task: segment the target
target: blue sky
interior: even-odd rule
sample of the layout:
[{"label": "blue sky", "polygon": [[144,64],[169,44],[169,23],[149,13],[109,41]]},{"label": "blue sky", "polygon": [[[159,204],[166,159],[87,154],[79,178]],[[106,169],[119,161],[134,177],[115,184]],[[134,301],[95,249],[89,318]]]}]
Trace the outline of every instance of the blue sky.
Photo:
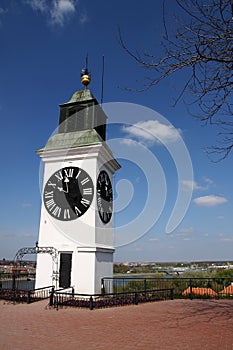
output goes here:
[{"label": "blue sky", "polygon": [[[27,246],[33,246],[38,236],[41,199],[39,184],[39,174],[40,160],[35,151],[43,146],[58,124],[59,104],[68,101],[73,92],[82,88],[80,81],[80,72],[85,63],[85,57],[88,52],[89,66],[92,73],[91,91],[100,102],[101,95],[101,80],[102,56],[105,56],[104,103],[117,102],[135,104],[146,107],[162,115],[173,127],[164,126],[162,122],[156,125],[148,109],[149,117],[131,124],[125,115],[125,122],[115,126],[109,115],[108,139],[116,139],[127,146],[127,159],[120,159],[122,166],[115,178],[117,199],[115,205],[117,212],[115,222],[117,227],[123,226],[137,218],[145,206],[148,188],[147,175],[141,166],[129,159],[136,142],[154,155],[158,162],[158,172],[154,172],[155,197],[160,198],[159,190],[165,180],[167,192],[164,205],[154,224],[146,233],[142,223],[142,237],[129,244],[116,248],[115,261],[161,261],[202,260],[206,259],[219,260],[232,260],[233,235],[232,230],[232,155],[222,162],[214,163],[205,154],[205,148],[214,144],[218,130],[213,126],[203,127],[197,120],[190,116],[185,105],[180,103],[175,107],[171,107],[185,78],[183,73],[161,83],[158,87],[140,93],[125,91],[125,87],[140,87],[143,80],[150,73],[139,68],[122,49],[118,41],[118,27],[130,48],[140,50],[146,49],[156,54],[160,52],[160,40],[163,30],[161,11],[162,1],[145,0],[144,2],[126,1],[24,0],[0,0],[0,19],[1,71],[0,94],[1,134],[1,180],[2,186],[0,208],[0,258],[13,258],[18,249]],[[182,182],[183,190],[194,187],[192,198],[182,221],[172,232],[166,232],[166,228],[177,198],[178,179],[176,165],[165,145],[155,141],[159,137],[172,148],[176,143],[174,138],[172,146],[168,137],[175,137],[178,135],[185,143],[192,162],[193,178]],[[161,167],[164,178],[158,175]],[[152,205],[151,210],[152,217],[155,211]],[[150,133],[140,132],[149,129]]]}]

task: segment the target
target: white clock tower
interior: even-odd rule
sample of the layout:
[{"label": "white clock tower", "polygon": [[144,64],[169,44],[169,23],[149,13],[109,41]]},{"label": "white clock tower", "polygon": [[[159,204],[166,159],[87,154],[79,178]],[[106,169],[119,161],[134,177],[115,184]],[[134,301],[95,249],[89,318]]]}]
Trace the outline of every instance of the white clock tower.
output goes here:
[{"label": "white clock tower", "polygon": [[75,293],[86,294],[97,294],[101,292],[101,277],[112,277],[113,269],[114,239],[112,197],[112,184],[114,172],[121,167],[106,144],[106,116],[102,109],[87,87],[90,82],[90,77],[87,69],[82,69],[81,80],[85,89],[75,92],[68,102],[60,105],[60,114],[58,130],[48,141],[45,147],[37,151],[44,164],[42,200],[39,236],[38,243],[38,251],[46,254],[37,254],[36,289],[53,285],[57,288],[65,288],[74,287]]}]

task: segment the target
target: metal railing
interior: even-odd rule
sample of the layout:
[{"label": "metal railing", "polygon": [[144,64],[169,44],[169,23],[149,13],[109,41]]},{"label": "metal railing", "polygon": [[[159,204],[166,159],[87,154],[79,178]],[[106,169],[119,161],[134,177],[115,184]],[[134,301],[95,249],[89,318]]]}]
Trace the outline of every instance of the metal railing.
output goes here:
[{"label": "metal railing", "polygon": [[0,273],[0,299],[2,299],[14,302],[23,302],[30,303],[44,299],[49,298],[52,290],[53,286],[41,288],[34,289],[35,283],[35,274],[22,274],[15,272],[13,273]]},{"label": "metal railing", "polygon": [[88,308],[92,310],[96,308],[101,308],[115,306],[119,306],[143,303],[161,300],[173,299],[173,289],[172,288],[168,289],[159,289],[144,291],[146,290],[138,290],[136,291],[100,294],[88,294],[68,293],[63,291],[57,290],[59,291],[52,290],[50,297],[50,306],[55,308],[66,307],[75,307]]},{"label": "metal railing", "polygon": [[233,298],[233,278],[228,277],[222,278],[185,278],[179,277],[167,278],[135,277],[131,276],[124,277],[102,278],[101,283],[101,294],[75,294],[73,288],[55,290],[54,286],[49,286],[44,288],[34,289],[35,281],[35,275],[23,275],[22,274],[0,274],[0,299],[3,299],[18,302],[25,302],[30,303],[39,300],[49,298],[49,304],[54,307],[68,306],[87,307],[91,309],[96,308],[121,305],[138,304],[136,303],[177,298]]},{"label": "metal railing", "polygon": [[34,289],[35,283],[35,274],[22,274],[15,272],[11,273],[0,273],[0,289],[5,289],[24,290],[29,290]]},{"label": "metal railing", "polygon": [[226,297],[231,298],[233,297],[233,278],[228,277],[222,278],[184,278],[180,277],[166,278],[123,277],[114,277],[112,278],[103,278],[101,281],[102,289],[103,293],[114,292],[126,292],[131,291],[142,290],[147,291],[153,289],[173,289],[174,294],[174,298],[222,298]]},{"label": "metal railing", "polygon": [[28,290],[10,289],[0,289],[0,299],[8,300],[9,301],[13,302],[30,303],[44,299],[48,299],[50,297],[52,290],[53,286],[47,286],[49,287],[40,288],[32,290]]}]

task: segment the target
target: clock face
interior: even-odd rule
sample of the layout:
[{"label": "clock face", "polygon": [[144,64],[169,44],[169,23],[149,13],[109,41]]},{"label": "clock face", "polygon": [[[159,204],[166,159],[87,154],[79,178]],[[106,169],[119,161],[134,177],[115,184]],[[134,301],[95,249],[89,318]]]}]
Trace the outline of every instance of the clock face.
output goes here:
[{"label": "clock face", "polygon": [[100,218],[104,224],[108,223],[111,219],[112,215],[112,201],[113,197],[112,192],[112,187],[110,179],[106,171],[101,171],[98,177],[97,182],[97,205]]},{"label": "clock face", "polygon": [[55,172],[49,179],[46,184],[44,188],[43,198],[45,207],[49,214],[53,217],[59,220],[66,221],[77,219],[81,216],[87,211],[90,206],[93,199],[94,189],[92,180],[88,173],[82,169],[78,167],[65,167]]}]

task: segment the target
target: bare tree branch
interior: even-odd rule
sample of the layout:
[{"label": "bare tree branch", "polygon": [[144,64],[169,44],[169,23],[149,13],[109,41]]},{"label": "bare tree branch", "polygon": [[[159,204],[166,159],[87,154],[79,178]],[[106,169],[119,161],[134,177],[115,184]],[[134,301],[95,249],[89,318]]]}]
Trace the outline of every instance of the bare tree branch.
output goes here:
[{"label": "bare tree branch", "polygon": [[188,103],[199,107],[200,112],[197,117],[202,121],[217,124],[220,128],[223,126],[228,126],[227,134],[229,138],[224,137],[225,133],[218,133],[222,143],[218,146],[212,148],[215,152],[219,153],[223,152],[225,158],[233,149],[233,127],[232,123],[233,117],[233,8],[233,0],[211,0],[204,2],[200,0],[175,0],[181,15],[181,20],[176,12],[174,16],[174,24],[167,20],[164,10],[169,11],[169,3],[163,0],[163,18],[165,34],[161,43],[162,50],[162,54],[157,55],[146,52],[136,52],[129,49],[122,37],[119,30],[119,41],[121,46],[126,52],[137,64],[141,68],[150,71],[150,77],[145,80],[143,86],[139,89],[128,88],[128,90],[144,91],[157,85],[163,80],[178,72],[185,70],[190,71],[190,73],[175,101],[175,105],[183,98]]}]

